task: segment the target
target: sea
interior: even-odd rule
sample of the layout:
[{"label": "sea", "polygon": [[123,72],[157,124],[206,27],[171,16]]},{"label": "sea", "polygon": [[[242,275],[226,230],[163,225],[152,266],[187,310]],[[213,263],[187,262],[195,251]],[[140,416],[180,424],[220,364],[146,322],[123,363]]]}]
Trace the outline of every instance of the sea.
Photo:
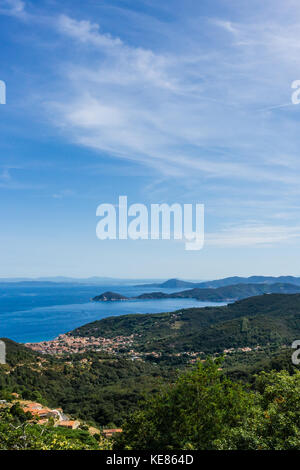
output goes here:
[{"label": "sea", "polygon": [[65,283],[0,283],[0,338],[9,338],[20,343],[46,341],[54,339],[59,335],[90,322],[108,317],[129,314],[138,314],[168,312],[186,308],[226,305],[224,303],[204,302],[191,299],[137,300],[105,302],[91,302],[93,297],[107,291],[116,292],[128,297],[136,296],[145,292],[159,291],[169,293],[183,290],[182,288],[174,289],[128,286],[129,285],[111,286],[85,285]]}]

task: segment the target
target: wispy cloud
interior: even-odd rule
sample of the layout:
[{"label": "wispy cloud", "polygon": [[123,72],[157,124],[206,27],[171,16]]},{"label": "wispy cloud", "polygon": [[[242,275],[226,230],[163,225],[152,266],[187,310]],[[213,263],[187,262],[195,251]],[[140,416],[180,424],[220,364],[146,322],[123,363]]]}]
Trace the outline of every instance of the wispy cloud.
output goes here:
[{"label": "wispy cloud", "polygon": [[1,0],[0,3],[0,14],[4,15],[13,16],[21,18],[25,18],[26,16],[25,8],[25,4],[26,3],[21,0]]},{"label": "wispy cloud", "polygon": [[55,199],[62,199],[66,197],[69,197],[74,195],[74,190],[64,189],[59,191],[55,193],[54,193],[52,197]]},{"label": "wispy cloud", "polygon": [[122,41],[118,38],[112,38],[110,34],[101,34],[100,31],[99,25],[95,23],[91,23],[90,21],[82,20],[78,21],[65,15],[59,15],[57,22],[57,27],[59,31],[63,34],[75,39],[83,43],[91,44],[98,47],[109,47],[109,48],[122,45]]},{"label": "wispy cloud", "polygon": [[268,225],[254,223],[236,226],[235,225],[222,228],[219,232],[209,233],[205,236],[207,245],[225,247],[242,247],[260,245],[274,245],[280,243],[289,243],[293,241],[299,241],[300,235],[300,225],[292,226]]},{"label": "wispy cloud", "polygon": [[[229,32],[235,39],[217,49],[208,48],[204,55],[195,47],[188,55],[154,52],[149,49],[127,45],[124,40],[102,31],[97,23],[84,20],[76,20],[65,15],[58,18],[57,28],[61,35],[75,39],[83,48],[82,53],[92,54],[89,64],[83,60],[76,63],[69,61],[64,65],[63,73],[68,93],[47,104],[52,113],[52,121],[66,132],[69,138],[81,145],[107,152],[112,156],[138,161],[159,169],[165,175],[187,174],[197,172],[211,178],[234,178],[255,181],[276,181],[283,184],[297,184],[297,177],[289,168],[279,169],[276,164],[269,165],[267,155],[274,152],[280,153],[279,130],[283,125],[288,136],[294,133],[293,116],[273,114],[282,105],[274,103],[275,90],[283,96],[289,96],[289,74],[291,63],[284,73],[279,73],[274,84],[273,66],[280,66],[282,58],[270,50],[270,44],[275,40],[276,47],[288,49],[290,42],[285,40],[286,31],[281,30],[276,34],[276,25],[270,25],[264,33],[261,25],[234,23],[228,20],[211,20],[212,24]],[[272,114],[259,115],[259,107]],[[298,143],[298,137],[291,146],[294,151]]]},{"label": "wispy cloud", "polygon": [[[157,169],[167,176],[187,175],[197,173],[210,178],[232,178],[253,181],[276,181],[284,185],[296,184],[297,177],[291,168],[269,163],[268,155],[273,154],[279,160],[283,148],[281,135],[283,127],[290,147],[285,153],[295,152],[300,141],[295,135],[295,109],[282,99],[289,99],[291,70],[294,78],[300,68],[295,61],[295,53],[300,46],[298,39],[298,24],[296,20],[285,28],[274,18],[270,21],[239,22],[224,18],[201,19],[201,27],[214,29],[217,43],[211,45],[190,37],[192,45],[187,53],[172,50],[160,52],[143,47],[130,45],[121,37],[104,31],[96,21],[73,18],[65,14],[48,17],[48,25],[61,35],[65,50],[73,49],[74,41],[78,48],[75,61],[71,54],[64,55],[64,63],[58,59],[62,92],[57,88],[56,99],[46,99],[44,109],[67,137],[76,143],[117,157],[140,162]],[[24,12],[24,3],[19,0],[7,0],[14,12]],[[226,38],[218,35],[218,29],[228,33]],[[277,70],[275,80],[273,69]]]}]

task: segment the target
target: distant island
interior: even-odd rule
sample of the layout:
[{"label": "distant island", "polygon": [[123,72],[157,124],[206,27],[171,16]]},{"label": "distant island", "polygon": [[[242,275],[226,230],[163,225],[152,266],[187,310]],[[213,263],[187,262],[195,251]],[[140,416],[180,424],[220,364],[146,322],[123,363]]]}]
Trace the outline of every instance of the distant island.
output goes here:
[{"label": "distant island", "polygon": [[244,299],[250,297],[265,294],[293,294],[300,293],[300,287],[294,284],[276,283],[273,284],[264,283],[260,284],[239,284],[215,288],[195,288],[173,293],[155,292],[141,294],[135,297],[127,297],[118,293],[110,292],[105,292],[92,298],[92,301],[110,301],[143,300],[148,300],[178,298],[192,298],[200,301],[227,302]]},{"label": "distant island", "polygon": [[288,276],[280,276],[276,277],[272,276],[256,276],[244,277],[234,276],[210,281],[200,282],[185,281],[179,279],[173,278],[161,283],[144,284],[136,285],[135,287],[143,288],[147,288],[151,287],[156,288],[189,288],[215,288],[235,285],[238,284],[269,284],[280,283],[289,284],[300,285],[300,277]]},{"label": "distant island", "polygon": [[171,288],[176,288],[195,287],[199,285],[199,283],[177,279],[173,278],[175,279],[170,279],[164,282],[160,283],[144,284],[140,284],[133,287],[150,287]]},{"label": "distant island", "polygon": [[120,294],[108,291],[100,295],[96,296],[91,300],[96,301],[116,301],[129,300],[129,298]]}]

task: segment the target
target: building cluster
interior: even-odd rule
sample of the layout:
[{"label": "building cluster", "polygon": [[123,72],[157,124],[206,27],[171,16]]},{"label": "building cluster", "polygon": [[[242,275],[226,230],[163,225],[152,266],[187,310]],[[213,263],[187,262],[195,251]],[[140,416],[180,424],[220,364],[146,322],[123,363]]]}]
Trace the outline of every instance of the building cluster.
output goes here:
[{"label": "building cluster", "polygon": [[247,352],[256,351],[262,348],[258,344],[257,346],[253,348],[247,347],[234,348],[224,349],[223,352],[225,354],[229,354],[237,352]]},{"label": "building cluster", "polygon": [[[28,400],[21,400],[19,394],[13,393],[14,399],[12,403],[6,400],[0,400],[0,408],[5,408],[13,406],[14,403],[18,403],[22,409],[26,413],[30,413],[33,420],[38,420],[38,423],[42,425],[48,424],[50,419],[52,419],[52,424],[56,427],[61,427],[74,430],[74,429],[78,429],[81,424],[86,425],[78,420],[71,419],[71,418],[64,414],[62,408],[52,409],[41,404],[37,402],[33,402]],[[117,428],[113,429],[102,429],[101,433],[102,433],[104,437],[109,438],[113,436],[114,434],[123,432],[121,428]],[[99,434],[99,429],[88,425],[88,430],[91,435]]]},{"label": "building cluster", "polygon": [[113,435],[117,433],[121,433],[122,431],[122,429],[120,428],[116,428],[112,429],[103,429],[102,432],[105,437],[108,438],[112,437]]},{"label": "building cluster", "polygon": [[46,407],[38,402],[34,402],[26,400],[20,400],[18,394],[11,394],[13,395],[17,395],[16,400],[12,402],[8,402],[7,400],[0,400],[0,407],[11,407],[15,403],[19,403],[20,406],[25,413],[30,413],[34,419],[38,420],[39,424],[47,424],[51,418],[53,421],[53,425],[57,427],[62,427],[70,429],[77,429],[80,425],[80,421],[71,419],[63,413],[63,411],[61,408],[53,409]]},{"label": "building cluster", "polygon": [[[158,351],[140,352],[133,348],[136,337],[140,337],[140,335],[132,334],[129,336],[121,336],[121,335],[110,338],[98,337],[91,336],[87,337],[76,337],[69,334],[62,334],[55,339],[50,341],[45,341],[37,343],[27,343],[24,345],[33,350],[42,354],[47,354],[56,355],[65,354],[84,353],[88,351],[105,352],[110,354],[125,353],[133,360],[137,360],[144,361],[147,357],[160,358],[163,354]],[[184,356],[184,357],[192,359],[204,354],[203,352],[196,352],[182,351],[184,352],[172,353],[168,353],[167,356],[180,357]],[[80,361],[83,363],[88,362],[87,358]]]},{"label": "building cluster", "polygon": [[56,354],[79,353],[83,353],[89,350],[94,351],[106,352],[112,354],[121,349],[128,349],[132,345],[135,335],[125,336],[117,336],[112,338],[96,337],[91,336],[89,337],[76,337],[69,334],[62,334],[55,339],[50,341],[45,341],[37,343],[27,343],[24,345],[33,350],[43,354]]}]

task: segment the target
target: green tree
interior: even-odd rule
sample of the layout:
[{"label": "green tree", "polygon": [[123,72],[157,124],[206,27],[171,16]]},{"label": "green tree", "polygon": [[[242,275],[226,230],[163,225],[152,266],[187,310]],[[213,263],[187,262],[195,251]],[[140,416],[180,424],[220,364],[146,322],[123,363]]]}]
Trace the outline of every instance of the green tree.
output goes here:
[{"label": "green tree", "polygon": [[295,374],[291,375],[286,371],[275,372],[263,372],[257,376],[256,380],[257,398],[257,405],[253,407],[246,421],[242,427],[231,429],[228,435],[219,440],[216,446],[220,449],[259,450],[300,450],[300,372],[296,370]]},{"label": "green tree", "polygon": [[216,440],[226,435],[231,428],[241,426],[247,417],[249,408],[254,404],[254,394],[246,392],[240,384],[231,382],[219,368],[219,362],[210,360],[203,363],[199,362],[197,366],[179,377],[176,383],[167,387],[156,396],[151,398],[143,404],[142,408],[131,416],[124,425],[122,435],[115,440],[114,448],[119,449],[214,449]]}]

